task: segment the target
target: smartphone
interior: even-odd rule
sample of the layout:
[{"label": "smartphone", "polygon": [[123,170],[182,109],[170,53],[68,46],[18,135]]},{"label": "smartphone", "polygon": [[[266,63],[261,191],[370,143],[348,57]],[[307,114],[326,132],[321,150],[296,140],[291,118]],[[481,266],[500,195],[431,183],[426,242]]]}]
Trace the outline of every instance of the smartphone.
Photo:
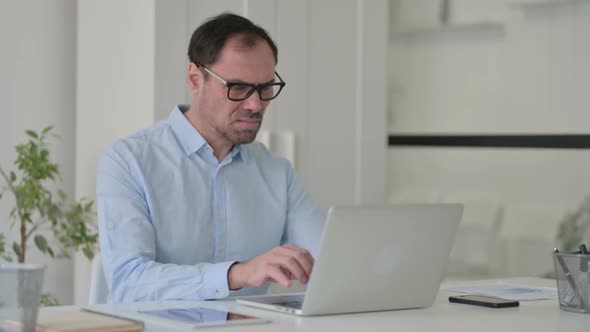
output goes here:
[{"label": "smartphone", "polygon": [[464,295],[460,296],[449,296],[449,302],[482,306],[487,307],[496,308],[519,307],[519,301],[514,300],[510,300],[492,297],[476,295]]}]

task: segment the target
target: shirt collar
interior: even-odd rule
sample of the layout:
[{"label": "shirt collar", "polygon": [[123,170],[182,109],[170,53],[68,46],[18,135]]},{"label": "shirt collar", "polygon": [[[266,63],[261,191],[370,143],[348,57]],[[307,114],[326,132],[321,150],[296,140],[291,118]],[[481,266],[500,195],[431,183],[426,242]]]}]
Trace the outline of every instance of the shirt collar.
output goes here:
[{"label": "shirt collar", "polygon": [[[169,115],[168,122],[178,138],[187,156],[207,147],[209,147],[209,145],[202,135],[198,132],[183,114],[190,108],[190,105],[181,104],[176,106]],[[235,145],[229,153],[232,159],[240,159],[245,160],[242,151],[242,145]]]},{"label": "shirt collar", "polygon": [[207,144],[206,140],[202,136],[191,124],[185,117],[184,113],[189,109],[189,105],[177,105],[172,111],[169,116],[168,121],[171,127],[175,133],[184,149],[186,155],[189,155],[197,151]]}]

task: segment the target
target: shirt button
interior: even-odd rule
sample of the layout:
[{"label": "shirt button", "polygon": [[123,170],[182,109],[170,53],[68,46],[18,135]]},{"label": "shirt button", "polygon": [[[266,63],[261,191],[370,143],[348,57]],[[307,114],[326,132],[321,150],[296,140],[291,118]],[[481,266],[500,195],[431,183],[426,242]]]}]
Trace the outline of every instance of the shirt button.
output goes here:
[{"label": "shirt button", "polygon": [[217,214],[219,217],[223,216],[223,209],[219,208],[217,210]]},{"label": "shirt button", "polygon": [[114,223],[110,222],[107,224],[107,228],[109,229],[113,229],[114,227]]}]

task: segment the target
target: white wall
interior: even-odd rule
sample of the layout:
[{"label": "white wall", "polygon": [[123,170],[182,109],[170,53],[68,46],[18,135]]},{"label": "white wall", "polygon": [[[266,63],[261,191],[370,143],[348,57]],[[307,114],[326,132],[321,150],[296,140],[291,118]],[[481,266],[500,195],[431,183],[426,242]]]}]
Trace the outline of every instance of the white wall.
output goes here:
[{"label": "white wall", "polygon": [[[76,160],[76,196],[95,198],[95,180],[97,163],[107,145],[155,122],[154,104],[155,100],[155,1],[136,0],[130,1],[103,0],[99,1],[78,1],[78,20],[77,48],[78,56],[77,77]],[[90,264],[84,257],[78,256],[76,260],[74,304],[87,304],[90,276]]]},{"label": "white wall", "polygon": [[[451,26],[402,32],[392,37],[390,47],[390,132],[397,134],[500,134],[539,133],[550,134],[573,133],[588,134],[590,96],[587,92],[590,79],[590,42],[590,1],[561,1],[544,5],[517,5],[518,1],[495,1],[502,6],[491,19],[468,5],[457,9],[462,17],[458,22],[451,20]],[[553,241],[560,216],[581,202],[584,195],[590,192],[590,154],[587,150],[436,148],[399,148],[389,150],[388,195],[394,197],[409,196],[440,199],[459,195],[466,199],[484,195],[502,203],[505,209],[502,236],[524,243],[528,236],[542,240],[549,247]],[[510,262],[502,272],[519,274],[527,272]],[[550,269],[551,261],[548,253],[543,267]]]},{"label": "white wall", "polygon": [[[59,185],[72,198],[74,193],[75,143],[75,115],[76,11],[76,1],[61,0],[55,1],[36,0],[34,1],[0,1],[0,98],[0,164],[5,170],[14,169],[12,164],[16,156],[14,147],[28,139],[24,133],[26,129],[40,130],[49,125],[55,125],[55,131],[62,139],[51,141],[51,152],[53,160],[59,164],[62,179]],[[61,303],[70,303],[72,299],[73,268],[71,260],[51,260],[36,252],[32,245],[26,261],[49,264],[45,280],[44,289],[56,295]],[[15,202],[7,192],[0,202],[0,232],[6,232],[9,228],[9,213]],[[17,233],[13,233],[12,239],[16,239]],[[8,251],[13,243],[10,240]]]},{"label": "white wall", "polygon": [[154,111],[156,120],[166,119],[174,106],[179,103],[188,103],[190,94],[186,86],[186,74],[188,66],[187,48],[190,37],[188,26],[188,13],[186,0],[169,0],[167,1],[155,1],[155,25],[154,29],[155,57],[154,61],[155,65],[154,92]]}]

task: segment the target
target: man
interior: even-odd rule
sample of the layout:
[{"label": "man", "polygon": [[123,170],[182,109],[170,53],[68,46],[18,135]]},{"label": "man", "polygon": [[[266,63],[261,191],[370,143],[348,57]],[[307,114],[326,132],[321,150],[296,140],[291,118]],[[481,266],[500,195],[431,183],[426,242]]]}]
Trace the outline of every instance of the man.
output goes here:
[{"label": "man", "polygon": [[273,155],[261,144],[254,141],[269,102],[278,96],[285,83],[275,71],[278,50],[266,31],[245,18],[231,14],[222,14],[207,21],[195,31],[190,41],[188,53],[190,61],[187,82],[193,97],[192,105],[178,105],[166,120],[115,143],[108,148],[99,164],[97,179],[97,195],[101,252],[106,279],[110,290],[109,302],[121,302],[178,299],[195,300],[223,298],[235,290],[237,295],[265,292],[268,280],[288,287],[294,278],[305,284],[309,280],[314,260],[312,254],[317,251],[325,217],[306,193],[288,161]]}]

